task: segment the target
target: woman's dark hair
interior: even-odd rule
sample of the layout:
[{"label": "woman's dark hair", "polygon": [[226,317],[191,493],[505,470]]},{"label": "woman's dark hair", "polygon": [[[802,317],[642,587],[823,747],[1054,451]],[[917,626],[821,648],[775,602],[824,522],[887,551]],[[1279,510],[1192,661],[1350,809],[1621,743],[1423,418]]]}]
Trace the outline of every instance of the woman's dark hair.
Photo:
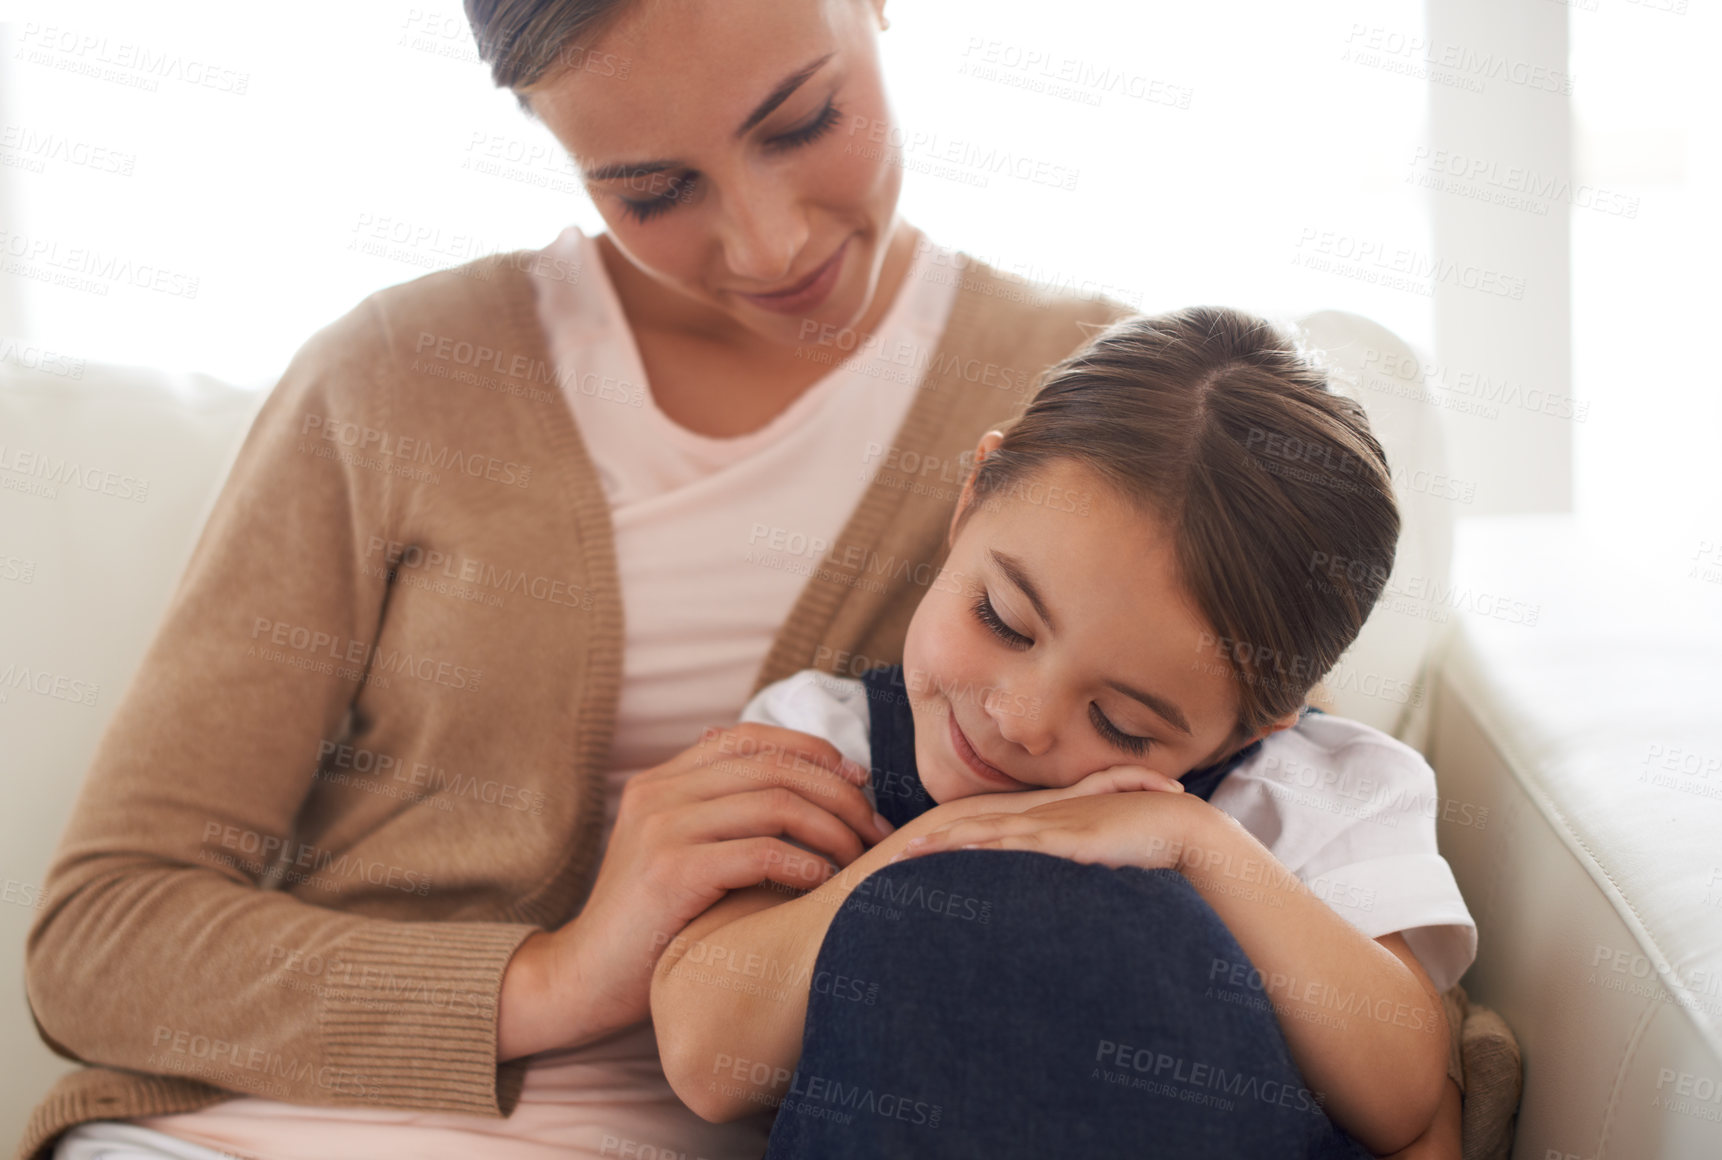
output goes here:
[{"label": "woman's dark hair", "polygon": [[1356,638],[1391,573],[1400,525],[1388,464],[1359,404],[1330,390],[1325,372],[1286,335],[1262,319],[1228,308],[1198,307],[1156,316],[1121,319],[1046,372],[1037,395],[974,471],[974,501],[961,515],[1008,495],[1052,461],[1074,461],[1091,469],[1127,500],[1154,514],[1172,530],[1182,578],[1215,634],[1211,659],[1228,666],[1241,696],[1236,741],[1301,707],[1309,691]]},{"label": "woman's dark hair", "polygon": [[596,37],[628,4],[630,0],[465,0],[465,11],[475,39],[479,58],[489,66],[496,86],[512,90],[523,110],[531,113],[524,90],[544,79],[579,50],[579,42]]}]

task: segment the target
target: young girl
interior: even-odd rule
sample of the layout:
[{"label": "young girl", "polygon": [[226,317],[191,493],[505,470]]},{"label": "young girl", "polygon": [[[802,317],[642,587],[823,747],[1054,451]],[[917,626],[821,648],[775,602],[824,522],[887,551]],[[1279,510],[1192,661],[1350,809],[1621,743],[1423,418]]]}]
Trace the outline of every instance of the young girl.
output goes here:
[{"label": "young girl", "polygon": [[[962,849],[1028,851],[1100,866],[1181,874],[1237,943],[1200,961],[1208,1002],[1271,1008],[1302,1081],[1300,1098],[1377,1155],[1405,1147],[1427,1131],[1444,1096],[1450,1037],[1439,998],[1475,957],[1475,928],[1433,838],[1433,773],[1415,750],[1361,724],[1305,710],[1306,695],[1356,637],[1390,574],[1399,524],[1386,460],[1358,405],[1330,391],[1323,373],[1268,323],[1232,310],[1205,308],[1119,322],[1049,372],[1038,394],[1010,430],[983,436],[951,524],[947,559],[908,627],[902,663],[848,678],[809,670],[761,690],[742,718],[823,736],[871,775],[864,789],[897,831],[839,872],[787,840],[783,859],[804,864],[815,890],[796,898],[764,886],[730,894],[668,943],[654,976],[651,1008],[666,1072],[681,1098],[707,1119],[728,1119],[808,1093],[796,1070],[812,992],[835,977],[822,947],[837,915],[892,909],[891,877],[920,855]],[[1169,1058],[1145,1045],[1100,1036],[1097,1062],[1116,1085],[1177,1082],[1203,1099],[1204,1063]],[[766,985],[734,986],[735,963],[758,964]],[[1007,898],[969,898],[959,907],[975,922]]]}]

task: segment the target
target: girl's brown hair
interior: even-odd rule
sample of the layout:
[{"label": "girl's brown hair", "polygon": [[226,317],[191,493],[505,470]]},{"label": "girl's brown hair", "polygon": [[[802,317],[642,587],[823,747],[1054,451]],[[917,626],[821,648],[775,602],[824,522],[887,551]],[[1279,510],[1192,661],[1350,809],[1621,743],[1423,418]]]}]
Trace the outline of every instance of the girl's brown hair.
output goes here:
[{"label": "girl's brown hair", "polygon": [[530,113],[524,90],[544,79],[569,57],[581,40],[596,37],[630,0],[465,0],[465,10],[481,59],[490,67],[495,85],[512,90],[523,109]]},{"label": "girl's brown hair", "polygon": [[1286,335],[1261,318],[1226,308],[1202,307],[1118,321],[1047,372],[1037,395],[974,472],[974,501],[961,516],[1024,485],[1033,472],[1057,459],[1087,465],[1126,499],[1157,515],[1172,531],[1183,580],[1214,633],[1208,661],[1228,667],[1241,697],[1236,739],[1247,738],[1296,709],[1360,632],[1391,571],[1400,524],[1388,464],[1359,404],[1330,390],[1325,372]]}]

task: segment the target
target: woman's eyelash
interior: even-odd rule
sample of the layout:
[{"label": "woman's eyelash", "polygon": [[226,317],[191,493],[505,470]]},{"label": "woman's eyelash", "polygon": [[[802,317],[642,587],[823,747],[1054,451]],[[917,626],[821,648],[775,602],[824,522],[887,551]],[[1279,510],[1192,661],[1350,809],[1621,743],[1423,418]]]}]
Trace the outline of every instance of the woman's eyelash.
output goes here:
[{"label": "woman's eyelash", "polygon": [[1032,639],[1017,632],[1004,622],[991,603],[988,595],[983,591],[977,598],[972,607],[973,612],[979,621],[986,626],[1005,643],[1018,648],[1027,647],[1033,644]]},{"label": "woman's eyelash", "polygon": [[625,212],[637,221],[644,222],[671,208],[686,197],[686,191],[692,187],[692,177],[672,179],[666,193],[652,198],[640,200],[624,198],[621,199]]},{"label": "woman's eyelash", "polygon": [[[691,175],[675,181],[667,194],[644,200],[621,198],[625,213],[635,221],[644,222],[670,209],[678,202],[685,199],[695,183],[695,177]],[[833,102],[829,102],[809,124],[771,139],[768,143],[774,148],[791,149],[809,145],[823,136],[841,120],[843,113]]]},{"label": "woman's eyelash", "polygon": [[802,127],[788,132],[772,139],[769,143],[776,147],[795,148],[809,144],[823,136],[842,119],[842,112],[833,102],[829,101],[813,121]]},{"label": "woman's eyelash", "polygon": [[1135,756],[1139,756],[1147,751],[1152,743],[1151,739],[1124,733],[1116,728],[1102,713],[1097,704],[1090,703],[1090,716],[1097,729],[1105,739]]}]

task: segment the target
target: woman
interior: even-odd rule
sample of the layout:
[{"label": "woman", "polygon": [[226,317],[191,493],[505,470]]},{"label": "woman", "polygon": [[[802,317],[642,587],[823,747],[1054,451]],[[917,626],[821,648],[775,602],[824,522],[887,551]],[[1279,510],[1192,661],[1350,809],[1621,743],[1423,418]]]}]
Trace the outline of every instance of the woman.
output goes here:
[{"label": "woman", "polygon": [[40,1157],[74,1124],[60,1155],[89,1154],[105,1130],[145,1155],[204,1155],[202,1144],[260,1155],[760,1155],[768,1118],[711,1126],[686,1111],[664,1082],[647,1016],[651,969],[666,943],[728,890],[784,877],[786,837],[847,864],[884,834],[828,743],[758,727],[713,733],[763,684],[809,665],[854,671],[898,659],[905,625],[936,565],[966,450],[1023,402],[1035,375],[1120,311],[1113,303],[1030,296],[978,263],[964,267],[895,216],[901,169],[876,53],[884,0],[472,1],[468,9],[485,59],[578,160],[608,230],[380,291],[304,345],[259,413],[143,664],[98,751],[48,880],[51,899],[28,943],[29,1000],[47,1042],[86,1067],[66,1078],[34,1112],[20,1154]]}]

